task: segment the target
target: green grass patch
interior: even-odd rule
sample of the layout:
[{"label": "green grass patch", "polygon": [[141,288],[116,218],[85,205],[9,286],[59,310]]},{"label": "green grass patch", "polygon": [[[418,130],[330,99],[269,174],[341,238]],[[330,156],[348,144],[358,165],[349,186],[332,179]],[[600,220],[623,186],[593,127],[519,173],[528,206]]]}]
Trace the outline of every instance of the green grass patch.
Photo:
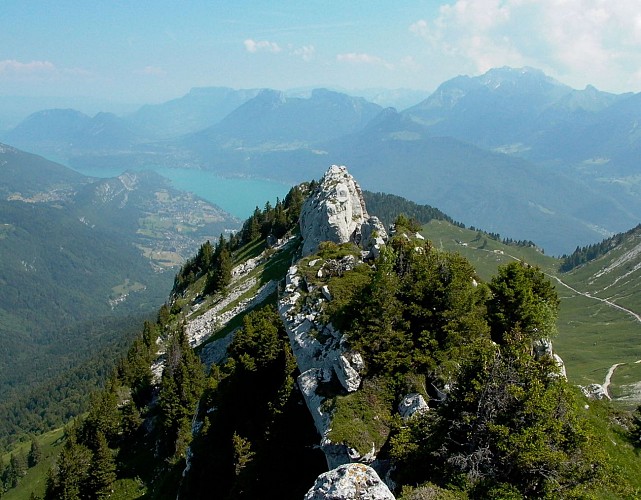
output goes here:
[{"label": "green grass patch", "polygon": [[266,246],[265,239],[257,238],[251,242],[244,245],[233,255],[233,264],[236,265],[246,261],[251,258],[254,258],[261,254],[263,250],[265,250]]},{"label": "green grass patch", "polygon": [[147,489],[143,481],[139,478],[127,478],[125,479],[120,479],[115,482],[113,486],[113,493],[108,497],[112,500],[132,500],[144,498],[147,493]]},{"label": "green grass patch", "polygon": [[291,265],[293,257],[297,249],[297,245],[293,244],[290,244],[277,252],[275,255],[264,264],[259,283],[264,284],[272,280],[281,280]]},{"label": "green grass patch", "polygon": [[613,374],[609,391],[611,396],[616,402],[618,406],[627,407],[632,410],[636,408],[641,402],[641,363],[632,362],[618,366]]},{"label": "green grass patch", "polygon": [[[33,494],[42,498],[45,492],[48,473],[50,469],[54,464],[64,442],[64,433],[63,429],[56,429],[40,436],[36,438],[40,444],[42,452],[42,458],[36,466],[28,469],[26,474],[20,481],[16,488],[9,490],[2,496],[3,500],[29,500]],[[11,453],[21,453],[26,457],[30,449],[30,442],[25,442],[20,444],[10,452],[3,455],[2,459],[4,464],[8,464]]]},{"label": "green grass patch", "polygon": [[627,430],[620,424],[626,420],[626,413],[621,413],[608,402],[600,401],[589,401],[584,402],[589,405],[589,409],[585,410],[585,414],[595,431],[595,435],[599,437],[601,450],[605,453],[610,471],[609,478],[604,485],[592,492],[594,498],[607,499],[640,498],[641,494],[641,455],[640,450],[632,445],[628,437]]},{"label": "green grass patch", "polygon": [[565,362],[570,382],[583,385],[590,383],[603,383],[609,367],[616,363],[633,363],[641,358],[640,325],[627,314],[596,300],[576,294],[564,287],[556,286],[561,300],[561,304],[558,324],[559,335],[553,340],[555,349]]},{"label": "green grass patch", "polygon": [[127,278],[124,282],[116,286],[112,287],[112,292],[115,297],[122,296],[134,292],[140,291],[145,289],[145,285],[141,283],[136,281],[132,281]]},{"label": "green grass patch", "polygon": [[389,436],[391,416],[390,411],[393,401],[393,396],[386,379],[381,377],[365,380],[360,390],[344,396],[338,396],[327,402],[332,412],[332,427],[328,438],[335,443],[344,443],[354,448],[363,455],[370,452],[374,443],[377,450],[381,448]]},{"label": "green grass patch", "polygon": [[522,246],[503,244],[478,231],[462,228],[441,220],[433,220],[423,226],[421,234],[429,240],[435,248],[458,253],[470,261],[474,266],[481,278],[488,280],[496,273],[499,266],[518,259],[539,267],[547,273],[555,273],[561,260],[545,255],[535,248]]}]

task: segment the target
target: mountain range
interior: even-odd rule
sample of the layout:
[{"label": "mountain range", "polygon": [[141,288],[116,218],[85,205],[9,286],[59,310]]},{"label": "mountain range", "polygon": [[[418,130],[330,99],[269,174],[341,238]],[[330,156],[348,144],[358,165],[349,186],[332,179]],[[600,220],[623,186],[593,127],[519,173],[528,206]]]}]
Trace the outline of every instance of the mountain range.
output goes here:
[{"label": "mountain range", "polygon": [[195,89],[183,97],[160,105],[146,106],[132,114],[118,117],[104,113],[91,117],[69,110],[48,110],[34,114],[4,136],[5,142],[80,167],[164,167],[209,169],[224,175],[256,176],[296,183],[318,176],[329,163],[347,164],[362,179],[366,189],[391,192],[419,202],[436,205],[458,219],[516,239],[533,239],[550,253],[560,255],[636,225],[641,217],[641,190],[638,180],[640,94],[610,94],[589,86],[582,90],[573,89],[532,68],[497,68],[477,77],[460,76],[443,83],[429,97],[404,110],[385,109],[361,98],[319,88],[302,97],[272,90]]}]

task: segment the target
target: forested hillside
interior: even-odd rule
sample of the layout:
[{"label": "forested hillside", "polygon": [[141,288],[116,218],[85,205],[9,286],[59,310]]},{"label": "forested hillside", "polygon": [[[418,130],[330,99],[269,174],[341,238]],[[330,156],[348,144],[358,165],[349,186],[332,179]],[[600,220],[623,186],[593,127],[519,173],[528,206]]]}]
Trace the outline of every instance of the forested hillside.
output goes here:
[{"label": "forested hillside", "polygon": [[563,261],[560,267],[560,271],[567,272],[581,265],[594,260],[604,255],[609,251],[613,249],[632,236],[641,232],[641,225],[640,225],[626,232],[616,234],[597,243],[581,247],[577,247],[573,253],[562,257]]},{"label": "forested hillside", "polygon": [[0,179],[0,324],[3,346],[0,355],[0,393],[4,418],[0,419],[0,443],[4,444],[28,433],[39,433],[60,425],[85,409],[91,389],[103,382],[127,347],[142,320],[153,317],[171,289],[173,277],[178,265],[198,248],[201,241],[237,227],[237,221],[221,210],[192,195],[175,190],[156,173],[129,173],[116,178],[99,180],[81,175],[66,167],[4,145],[0,145],[0,162],[3,174]]}]

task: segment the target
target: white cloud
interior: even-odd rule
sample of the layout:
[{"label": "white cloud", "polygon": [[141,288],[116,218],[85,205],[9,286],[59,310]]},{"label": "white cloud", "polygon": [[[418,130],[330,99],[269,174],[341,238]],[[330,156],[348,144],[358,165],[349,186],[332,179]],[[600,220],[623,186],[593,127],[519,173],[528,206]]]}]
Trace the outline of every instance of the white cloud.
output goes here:
[{"label": "white cloud", "polygon": [[93,80],[96,76],[91,72],[81,68],[59,68],[49,61],[37,61],[23,62],[12,59],[0,60],[0,80],[19,82],[55,82],[77,80],[81,79],[88,80]]},{"label": "white cloud", "polygon": [[393,69],[394,66],[380,57],[372,55],[365,53],[353,53],[347,53],[339,54],[335,57],[338,61],[356,64],[377,65],[386,67],[388,69]]},{"label": "white cloud", "polygon": [[282,51],[281,47],[277,43],[268,41],[256,41],[252,39],[246,39],[244,42],[245,49],[250,53],[265,52],[277,53]]},{"label": "white cloud", "polygon": [[315,54],[315,47],[312,45],[306,45],[300,47],[291,49],[291,54],[295,56],[301,57],[304,61],[308,61],[312,60]]},{"label": "white cloud", "polygon": [[591,82],[598,87],[616,91],[631,90],[630,86],[640,84],[636,72],[641,65],[641,13],[638,0],[619,0],[615,2],[604,0],[459,0],[441,7],[435,19],[420,19],[409,26],[410,32],[423,39],[430,48],[432,57],[451,57],[450,65],[475,73],[483,72],[492,67],[528,65],[538,67],[574,86],[582,86]]},{"label": "white cloud", "polygon": [[148,76],[166,76],[166,72],[163,68],[149,65],[135,72],[136,74]]},{"label": "white cloud", "polygon": [[399,65],[401,68],[413,71],[417,70],[421,68],[421,65],[411,56],[405,56],[401,58]]},{"label": "white cloud", "polygon": [[25,63],[15,60],[2,60],[0,63],[0,77],[40,76],[41,75],[51,74],[56,72],[56,68],[54,64],[48,61],[33,61]]}]

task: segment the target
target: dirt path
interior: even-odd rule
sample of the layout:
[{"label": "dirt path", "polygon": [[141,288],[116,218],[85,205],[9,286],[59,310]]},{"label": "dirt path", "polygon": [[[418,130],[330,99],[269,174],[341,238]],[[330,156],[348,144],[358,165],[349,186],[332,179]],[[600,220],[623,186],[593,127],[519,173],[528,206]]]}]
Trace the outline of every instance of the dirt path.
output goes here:
[{"label": "dirt path", "polygon": [[[548,275],[553,278],[559,283],[575,293],[604,303],[609,306],[622,311],[630,315],[639,322],[641,323],[641,315],[634,312],[609,300],[594,296],[589,293],[577,290],[566,283],[556,276]],[[609,387],[611,379],[617,367],[627,363],[614,363],[609,369],[607,373],[602,387],[605,394],[610,400]],[[641,362],[640,360],[635,363]]]},{"label": "dirt path", "polygon": [[[599,301],[603,302],[611,307],[618,309],[630,315],[639,322],[641,323],[641,315],[634,312],[609,300],[594,296],[587,292],[582,292],[572,287],[563,281],[558,277],[554,275],[544,272],[547,276],[556,280],[560,284],[577,294]],[[502,254],[511,258],[517,261],[521,261],[521,259],[513,255],[503,252]],[[489,250],[484,250],[489,252]]]},{"label": "dirt path", "polygon": [[611,366],[608,371],[606,375],[605,380],[602,386],[605,394],[608,398],[608,399],[612,399],[609,393],[609,386],[614,372],[618,366],[626,364],[627,363],[616,363]]},{"label": "dirt path", "polygon": [[630,315],[634,318],[641,323],[641,315],[634,312],[609,300],[594,296],[587,292],[582,292],[575,289],[561,280],[561,279],[555,276],[548,275],[556,280],[556,281],[570,290],[578,294],[595,300],[600,301],[612,307],[620,310]]}]

